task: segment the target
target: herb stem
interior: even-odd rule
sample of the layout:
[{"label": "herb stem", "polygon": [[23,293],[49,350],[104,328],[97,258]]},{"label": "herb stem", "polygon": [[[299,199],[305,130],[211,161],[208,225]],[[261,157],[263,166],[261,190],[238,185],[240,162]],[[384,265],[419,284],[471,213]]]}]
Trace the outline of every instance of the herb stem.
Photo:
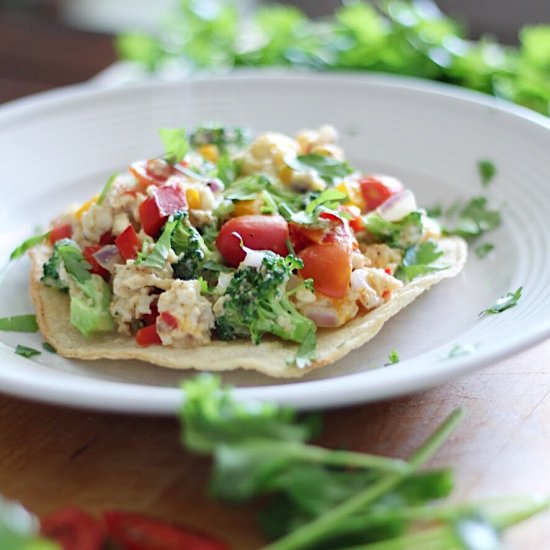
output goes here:
[{"label": "herb stem", "polygon": [[[404,472],[393,472],[384,475],[377,481],[364,489],[348,500],[328,512],[323,516],[267,546],[262,550],[300,550],[308,547],[321,540],[348,517],[360,511],[389,492],[401,483],[409,474]],[[455,409],[432,434],[408,461],[412,471],[416,470],[429,460],[447,439],[462,420],[463,414],[462,409]]]}]

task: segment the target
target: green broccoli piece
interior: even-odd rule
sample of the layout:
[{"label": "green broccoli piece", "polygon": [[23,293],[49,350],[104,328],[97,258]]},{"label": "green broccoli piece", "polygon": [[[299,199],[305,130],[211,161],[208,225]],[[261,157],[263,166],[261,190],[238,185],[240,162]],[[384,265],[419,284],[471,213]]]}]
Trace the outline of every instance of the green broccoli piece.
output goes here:
[{"label": "green broccoli piece", "polygon": [[49,260],[44,263],[43,268],[43,275],[40,281],[46,286],[51,287],[63,291],[67,291],[69,288],[65,282],[61,280],[59,273],[59,269],[61,265],[61,256],[54,251],[54,253]]},{"label": "green broccoli piece", "polygon": [[186,280],[198,279],[201,274],[201,270],[204,263],[209,259],[211,252],[206,245],[203,238],[200,234],[189,222],[186,214],[180,216],[178,223],[174,229],[171,239],[171,247],[178,256],[178,261],[173,266],[175,278]]},{"label": "green broccoli piece", "polygon": [[303,262],[291,254],[285,258],[272,253],[266,253],[259,268],[247,267],[237,270],[221,300],[222,308],[217,318],[217,333],[221,339],[228,340],[241,336],[250,336],[254,343],[258,344],[264,334],[271,333],[283,339],[301,343],[315,335],[316,327],[312,321],[299,313],[289,298],[296,289],[289,292],[286,287],[293,271],[303,268]]}]

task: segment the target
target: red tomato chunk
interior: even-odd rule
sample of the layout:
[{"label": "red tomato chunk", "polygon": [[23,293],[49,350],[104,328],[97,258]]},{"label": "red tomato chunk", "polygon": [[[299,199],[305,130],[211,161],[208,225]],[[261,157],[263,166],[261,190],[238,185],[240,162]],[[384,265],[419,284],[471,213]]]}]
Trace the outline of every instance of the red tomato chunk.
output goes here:
[{"label": "red tomato chunk", "polygon": [[171,186],[166,186],[153,189],[152,196],[144,200],[140,206],[141,223],[145,232],[152,237],[157,237],[170,215],[187,209],[187,202],[185,194],[179,187]]},{"label": "red tomato chunk", "polygon": [[223,225],[216,241],[216,246],[228,265],[236,267],[244,260],[246,253],[241,247],[240,239],[235,233],[241,237],[245,246],[254,250],[269,250],[284,257],[288,254],[287,241],[289,237],[288,223],[280,216],[247,215],[231,219]]},{"label": "red tomato chunk", "polygon": [[132,260],[136,258],[137,254],[141,247],[141,243],[133,226],[129,225],[115,240],[115,243],[120,253],[125,260]]},{"label": "red tomato chunk", "polygon": [[403,186],[401,182],[395,178],[388,176],[378,175],[376,176],[369,176],[364,178],[359,182],[362,195],[365,202],[365,211],[370,211],[375,209],[393,195],[403,190]]}]

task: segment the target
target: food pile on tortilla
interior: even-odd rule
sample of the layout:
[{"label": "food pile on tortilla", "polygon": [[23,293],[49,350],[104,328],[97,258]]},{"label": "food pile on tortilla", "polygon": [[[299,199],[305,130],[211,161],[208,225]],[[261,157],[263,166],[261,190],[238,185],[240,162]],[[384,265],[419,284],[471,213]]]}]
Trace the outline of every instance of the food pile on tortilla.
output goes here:
[{"label": "food pile on tortilla", "polygon": [[279,133],[266,133],[251,140],[243,129],[205,125],[188,134],[182,129],[160,129],[165,155],[133,163],[127,172],[112,176],[98,195],[55,220],[43,243],[32,250],[33,268],[31,291],[42,333],[61,355],[81,359],[139,359],[167,367],[210,370],[253,369],[275,377],[294,377],[335,361],[371,339],[389,319],[433,284],[459,273],[466,260],[466,244],[458,237],[443,237],[439,225],[417,206],[413,193],[395,178],[383,175],[365,175],[350,166],[338,144],[337,130],[330,126],[301,132],[293,138]]}]

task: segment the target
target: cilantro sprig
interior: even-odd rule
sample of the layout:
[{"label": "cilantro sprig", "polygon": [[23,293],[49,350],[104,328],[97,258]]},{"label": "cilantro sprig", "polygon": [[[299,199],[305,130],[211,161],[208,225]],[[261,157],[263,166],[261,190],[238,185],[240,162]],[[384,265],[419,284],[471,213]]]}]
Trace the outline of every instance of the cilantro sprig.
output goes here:
[{"label": "cilantro sprig", "polygon": [[410,247],[406,250],[401,264],[396,272],[396,277],[406,282],[410,281],[418,277],[446,269],[446,266],[438,265],[433,264],[443,255],[443,251],[439,250],[435,241],[426,241]]},{"label": "cilantro sprig", "polygon": [[341,179],[354,172],[348,163],[328,156],[317,154],[307,154],[294,157],[285,158],[286,165],[293,170],[299,172],[316,172],[321,178],[330,183],[334,183],[337,179]]},{"label": "cilantro sprig", "polygon": [[[487,198],[482,196],[477,196],[470,199],[459,211],[455,224],[444,227],[444,232],[449,235],[458,235],[470,242],[476,239],[486,233],[498,227],[501,223],[501,215],[499,211],[490,207]],[[447,213],[450,218],[453,213]]]},{"label": "cilantro sprig", "polygon": [[479,316],[490,314],[488,315],[502,313],[502,312],[514,307],[518,304],[520,299],[522,295],[523,287],[519,287],[518,289],[513,292],[508,292],[506,295],[502,296],[496,300],[495,304],[486,309],[480,312]]},{"label": "cilantro sprig", "polygon": [[170,128],[163,128],[158,131],[165,149],[165,153],[164,157],[168,163],[175,165],[183,159],[189,148],[189,144],[187,140],[185,128],[168,129]]}]

